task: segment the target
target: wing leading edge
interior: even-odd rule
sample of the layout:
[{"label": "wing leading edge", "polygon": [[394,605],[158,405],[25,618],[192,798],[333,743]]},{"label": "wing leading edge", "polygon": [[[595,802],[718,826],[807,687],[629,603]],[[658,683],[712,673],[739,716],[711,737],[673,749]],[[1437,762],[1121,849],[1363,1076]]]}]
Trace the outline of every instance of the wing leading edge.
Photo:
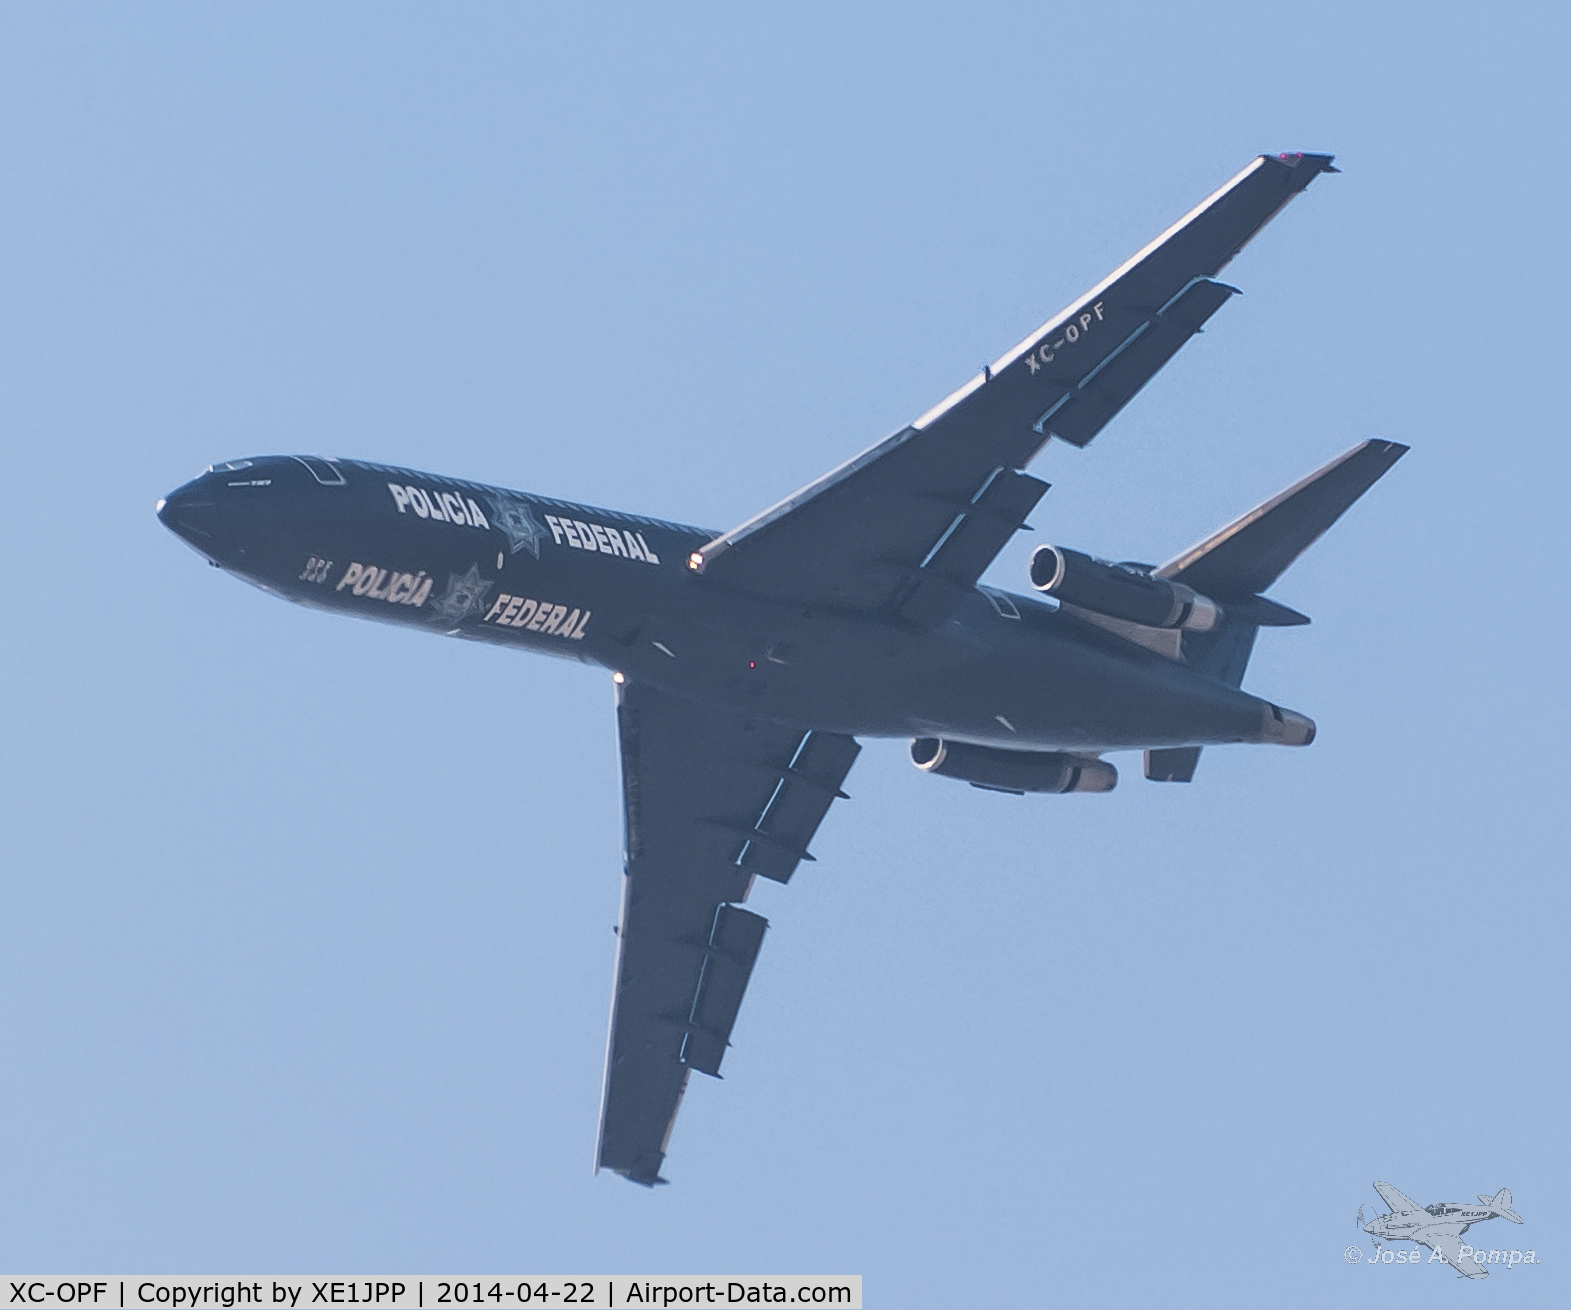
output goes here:
[{"label": "wing leading edge", "polygon": [[1148,246],[970,381],[897,433],[697,551],[689,564],[726,585],[805,603],[876,612],[921,626],[943,621],[1023,521],[1048,486],[1020,471],[1052,436],[1085,446],[1236,291],[1212,279],[1275,214],[1321,172],[1334,171],[1330,155],[1261,156]]},{"label": "wing leading edge", "polygon": [[1390,1184],[1378,1181],[1373,1184],[1375,1189],[1394,1214],[1419,1213],[1422,1209],[1417,1203]]},{"label": "wing leading edge", "polygon": [[787,882],[809,844],[861,748],[852,738],[746,719],[728,710],[679,700],[644,685],[619,687],[618,720],[623,771],[626,861],[613,1002],[602,1099],[598,1164],[647,1186],[655,1185],[689,1074],[694,1069],[717,1076],[768,922],[741,907],[755,875]]}]

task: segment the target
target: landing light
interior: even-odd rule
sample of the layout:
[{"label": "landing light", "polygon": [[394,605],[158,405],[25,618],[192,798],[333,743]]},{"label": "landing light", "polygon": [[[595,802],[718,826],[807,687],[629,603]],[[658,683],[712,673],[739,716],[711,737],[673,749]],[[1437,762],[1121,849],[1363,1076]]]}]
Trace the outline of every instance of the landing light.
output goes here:
[{"label": "landing light", "polygon": [[704,567],[704,559],[702,553],[695,551],[689,555],[687,563],[690,570],[701,573]]}]

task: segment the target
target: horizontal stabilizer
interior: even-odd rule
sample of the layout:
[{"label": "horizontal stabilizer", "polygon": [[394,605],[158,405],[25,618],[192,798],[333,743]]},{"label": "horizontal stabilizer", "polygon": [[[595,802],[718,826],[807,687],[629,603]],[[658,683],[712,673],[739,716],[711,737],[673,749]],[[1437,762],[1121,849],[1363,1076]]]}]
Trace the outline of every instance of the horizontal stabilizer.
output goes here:
[{"label": "horizontal stabilizer", "polygon": [[1524,1222],[1512,1209],[1512,1197],[1509,1189],[1503,1188],[1492,1197],[1485,1194],[1479,1194],[1479,1201],[1492,1210],[1495,1214],[1505,1218],[1512,1222],[1520,1224]]},{"label": "horizontal stabilizer", "polygon": [[[1262,593],[1409,449],[1405,444],[1372,439],[1360,444],[1287,490],[1248,513],[1156,570],[1155,576],[1181,582],[1204,594],[1225,602]],[[1289,611],[1275,619],[1276,624],[1294,622]]]},{"label": "horizontal stabilizer", "polygon": [[1153,781],[1188,783],[1192,781],[1200,758],[1202,748],[1197,746],[1175,748],[1147,749],[1144,754],[1144,770],[1146,778]]}]

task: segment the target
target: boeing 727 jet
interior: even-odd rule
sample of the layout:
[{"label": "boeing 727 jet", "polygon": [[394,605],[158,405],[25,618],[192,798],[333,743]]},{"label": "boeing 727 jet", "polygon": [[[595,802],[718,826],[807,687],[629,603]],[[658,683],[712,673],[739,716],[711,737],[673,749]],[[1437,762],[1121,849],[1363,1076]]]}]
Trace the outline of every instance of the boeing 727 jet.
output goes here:
[{"label": "boeing 727 jet", "polygon": [[1052,438],[1083,448],[1232,296],[1216,275],[1287,202],[1333,165],[1327,154],[1261,156],[1099,284],[911,423],[796,493],[723,532],[354,459],[266,455],[218,464],[159,503],[160,520],[214,564],[275,595],[322,609],[573,659],[609,672],[616,688],[624,799],[625,865],[599,1129],[598,1164],[645,1186],[657,1184],[682,1093],[693,1070],[717,1076],[768,925],[744,906],[755,877],[788,881],[845,781],[865,737],[909,738],[918,769],[1000,792],[1102,792],[1116,785],[1109,752],[1143,750],[1146,778],[1188,783],[1206,746],[1234,743],[1309,744],[1312,720],[1240,689],[1258,629],[1309,622],[1265,593],[1284,570],[1403,454],[1405,446],[1369,440],[1165,564],[1112,563],[1063,546],[1041,546],[1031,560],[1031,595],[984,587],[978,580],[1048,488],[1024,469]]}]

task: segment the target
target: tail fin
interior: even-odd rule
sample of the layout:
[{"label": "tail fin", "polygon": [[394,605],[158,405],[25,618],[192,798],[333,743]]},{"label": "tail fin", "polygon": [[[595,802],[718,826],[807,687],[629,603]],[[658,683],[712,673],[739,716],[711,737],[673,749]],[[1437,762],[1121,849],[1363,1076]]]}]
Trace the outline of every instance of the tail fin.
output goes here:
[{"label": "tail fin", "polygon": [[[1225,617],[1221,626],[1209,633],[1185,633],[1184,652],[1192,667],[1230,687],[1240,687],[1259,627],[1308,624],[1310,618],[1261,594],[1408,450],[1407,445],[1369,439],[1156,569],[1153,576],[1182,583],[1220,603]],[[1191,781],[1198,763],[1198,746],[1146,752],[1145,774],[1154,781]]]},{"label": "tail fin", "polygon": [[1503,1188],[1492,1197],[1485,1194],[1479,1194],[1478,1198],[1481,1203],[1492,1210],[1498,1215],[1520,1225],[1524,1222],[1512,1209],[1512,1196],[1508,1189]]},{"label": "tail fin", "polygon": [[1230,686],[1240,686],[1258,627],[1308,624],[1309,617],[1260,595],[1409,449],[1395,442],[1367,440],[1157,569],[1154,576],[1180,582],[1221,603],[1227,621],[1213,633],[1186,640],[1186,653],[1195,667]]},{"label": "tail fin", "polygon": [[[1396,442],[1369,439],[1157,569],[1154,576],[1182,583],[1225,604],[1258,597],[1409,449]],[[1308,621],[1291,611],[1269,618],[1267,609],[1256,626],[1274,626]],[[1264,602],[1274,611],[1287,608]]]}]

